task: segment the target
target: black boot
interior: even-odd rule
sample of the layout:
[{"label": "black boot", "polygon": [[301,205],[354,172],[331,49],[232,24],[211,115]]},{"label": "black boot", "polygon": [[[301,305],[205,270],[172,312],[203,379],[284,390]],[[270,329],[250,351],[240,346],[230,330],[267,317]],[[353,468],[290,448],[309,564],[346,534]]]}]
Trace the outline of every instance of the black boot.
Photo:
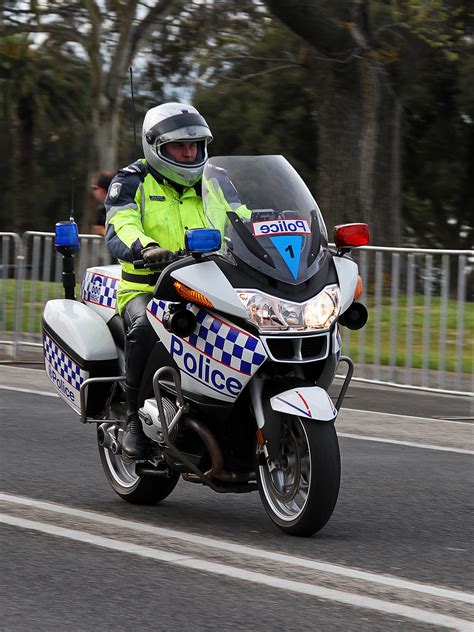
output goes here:
[{"label": "black boot", "polygon": [[136,460],[145,459],[150,445],[150,441],[143,432],[142,425],[138,415],[138,408],[137,404],[138,394],[138,389],[132,387],[126,386],[127,404],[127,423],[125,431],[122,438],[122,453],[129,458]]},{"label": "black boot", "polygon": [[133,413],[128,416],[127,426],[122,439],[122,453],[126,456],[132,459],[137,460],[145,459],[147,455],[150,444],[150,440],[146,436],[143,431],[141,423],[137,413]]}]

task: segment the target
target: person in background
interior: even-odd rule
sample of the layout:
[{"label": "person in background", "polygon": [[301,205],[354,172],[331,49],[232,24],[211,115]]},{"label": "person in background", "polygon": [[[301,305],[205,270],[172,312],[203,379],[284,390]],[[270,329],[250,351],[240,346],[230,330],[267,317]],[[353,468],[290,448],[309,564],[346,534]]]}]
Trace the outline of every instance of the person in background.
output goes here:
[{"label": "person in background", "polygon": [[95,222],[91,227],[91,232],[98,235],[105,236],[106,212],[104,203],[106,198],[108,189],[114,174],[111,172],[102,171],[95,174],[93,178],[91,188],[93,196],[98,204],[96,212]]},{"label": "person in background", "polygon": [[138,414],[139,402],[139,390],[148,355],[157,338],[147,318],[146,309],[159,274],[149,269],[134,269],[133,260],[144,260],[145,264],[159,264],[164,268],[184,246],[185,229],[207,227],[207,222],[203,210],[201,187],[201,177],[208,157],[207,146],[213,137],[206,121],[193,106],[172,101],[152,108],[145,115],[142,131],[143,158],[119,170],[111,182],[105,204],[107,212],[106,231],[106,242],[110,255],[119,260],[122,269],[117,298],[118,311],[123,317],[126,330],[125,353],[126,375],[125,387],[127,402],[127,423],[122,443],[122,453],[133,459],[143,459],[146,455],[149,441],[143,431]]}]

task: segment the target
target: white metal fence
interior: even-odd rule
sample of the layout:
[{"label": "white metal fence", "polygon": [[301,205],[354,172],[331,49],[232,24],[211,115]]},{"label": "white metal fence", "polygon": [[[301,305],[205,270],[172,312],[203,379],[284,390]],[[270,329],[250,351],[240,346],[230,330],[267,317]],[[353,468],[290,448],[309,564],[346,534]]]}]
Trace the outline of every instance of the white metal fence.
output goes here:
[{"label": "white metal fence", "polygon": [[[54,249],[54,233],[30,231],[20,236],[14,233],[0,233],[0,352],[16,361],[32,354],[26,352],[41,348],[41,313],[44,305],[49,299],[63,297],[64,293],[62,285],[62,258]],[[110,263],[110,256],[106,250],[103,238],[97,235],[86,235],[80,234],[80,252],[76,259],[76,279],[80,283],[85,269],[91,265],[101,265]]]},{"label": "white metal fence", "polygon": [[[437,250],[367,246],[353,251],[352,256],[357,260],[364,283],[364,292],[360,300],[368,306],[369,318],[367,326],[359,331],[342,330],[344,352],[355,359],[357,380],[460,394],[473,393],[474,357],[474,250]],[[20,236],[14,233],[0,233],[0,348],[5,356],[17,360],[25,356],[25,352],[41,348],[41,309],[48,299],[64,296],[61,282],[62,262],[54,247],[54,233],[32,232]],[[105,264],[111,262],[102,237],[94,235],[80,235],[81,247],[76,260],[76,277],[79,283],[87,266]]]}]

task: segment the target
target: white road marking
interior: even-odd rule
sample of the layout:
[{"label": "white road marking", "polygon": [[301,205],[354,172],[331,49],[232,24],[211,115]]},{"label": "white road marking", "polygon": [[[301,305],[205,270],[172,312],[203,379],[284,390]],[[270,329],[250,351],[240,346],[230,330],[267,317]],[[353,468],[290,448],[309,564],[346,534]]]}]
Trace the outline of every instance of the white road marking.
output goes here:
[{"label": "white road marking", "polygon": [[471,604],[474,604],[474,595],[459,591],[420,583],[395,577],[363,571],[349,567],[268,551],[215,538],[201,536],[186,532],[173,530],[142,523],[127,520],[104,514],[82,510],[67,506],[4,493],[0,493],[0,501],[38,509],[88,520],[94,522],[154,535],[164,538],[169,538],[185,542],[255,558],[269,560],[290,566],[311,569],[316,571],[340,575],[348,578],[370,582],[398,589],[402,589]]},{"label": "white road marking", "polygon": [[472,626],[469,621],[428,611],[413,607],[333,589],[302,582],[288,580],[219,563],[215,563],[195,558],[92,534],[44,523],[15,517],[0,513],[0,522],[11,525],[69,539],[172,564],[177,566],[219,575],[258,584],[341,603],[348,605],[396,615],[426,623],[458,630],[464,632],[472,631]]},{"label": "white road marking", "polygon": [[338,437],[350,438],[352,439],[400,445],[417,448],[464,454],[470,455],[474,455],[474,451],[464,449],[430,445],[391,439],[345,433],[337,432]]},{"label": "white road marking", "polygon": [[400,418],[402,420],[410,420],[428,422],[432,422],[432,421],[448,423],[453,424],[457,424],[466,425],[472,427],[473,425],[472,423],[465,421],[460,421],[438,417],[422,417],[405,415],[394,413],[385,412],[379,411],[370,411],[364,410],[345,407],[340,408],[342,413],[348,411],[356,413],[360,413],[366,415],[374,415]]},{"label": "white road marking", "polygon": [[26,393],[39,395],[53,397],[58,397],[60,396],[56,393],[52,392],[41,391],[16,387],[1,385],[0,386],[0,390],[6,390]]},{"label": "white road marking", "polygon": [[[430,422],[434,421],[452,424],[457,424],[473,426],[472,422],[441,418],[422,417],[377,411],[369,411],[358,409],[342,407],[341,412],[349,412],[360,413],[366,415],[371,415],[393,417],[400,418],[400,420],[410,420]],[[11,390],[16,390],[23,392],[40,395],[59,397],[56,393],[31,389],[24,389],[3,385],[0,384],[0,389]],[[20,371],[27,374],[40,374],[46,377],[46,373],[41,369],[34,369],[15,366],[7,366],[6,368],[10,371]],[[453,397],[450,395],[444,395],[440,392],[440,396],[447,397]],[[391,387],[382,390],[392,390]]]},{"label": "white road marking", "polygon": [[[433,445],[402,441],[379,437],[373,437],[369,436],[338,432],[338,436],[347,438],[391,444],[400,445],[411,447],[455,453],[474,455],[474,451]],[[39,391],[8,386],[0,385],[0,389],[27,393],[52,397],[59,397],[56,393],[52,392]],[[416,418],[400,415],[393,415],[407,420],[414,419],[428,421],[434,421],[430,418]],[[352,409],[344,409],[347,410],[354,410],[354,412],[369,414],[380,415],[390,413],[383,413],[371,411],[363,411]],[[437,422],[462,424],[471,426],[473,425],[466,422],[457,422],[442,420],[436,420]]]}]

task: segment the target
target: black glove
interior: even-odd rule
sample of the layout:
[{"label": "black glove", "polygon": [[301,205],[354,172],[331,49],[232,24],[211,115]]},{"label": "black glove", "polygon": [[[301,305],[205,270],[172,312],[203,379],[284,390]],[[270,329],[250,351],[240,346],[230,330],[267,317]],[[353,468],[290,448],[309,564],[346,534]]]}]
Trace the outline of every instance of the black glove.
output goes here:
[{"label": "black glove", "polygon": [[155,244],[156,245],[150,245],[141,250],[141,254],[144,262],[149,264],[154,263],[164,263],[172,261],[174,258],[174,253]]}]

